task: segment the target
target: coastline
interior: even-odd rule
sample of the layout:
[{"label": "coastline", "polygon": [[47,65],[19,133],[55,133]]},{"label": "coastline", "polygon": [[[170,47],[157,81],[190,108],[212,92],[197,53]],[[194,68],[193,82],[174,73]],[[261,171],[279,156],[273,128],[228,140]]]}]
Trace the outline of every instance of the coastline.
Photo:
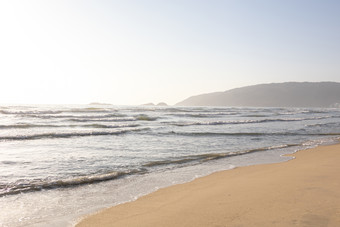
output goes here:
[{"label": "coastline", "polygon": [[334,144],[299,151],[291,155],[297,158],[281,163],[265,164],[242,167],[215,173],[208,176],[196,179],[190,182],[164,188],[131,202],[112,207],[86,217],[76,225],[80,227],[97,225],[102,226],[340,226],[340,178],[338,174],[340,170],[340,144]]}]

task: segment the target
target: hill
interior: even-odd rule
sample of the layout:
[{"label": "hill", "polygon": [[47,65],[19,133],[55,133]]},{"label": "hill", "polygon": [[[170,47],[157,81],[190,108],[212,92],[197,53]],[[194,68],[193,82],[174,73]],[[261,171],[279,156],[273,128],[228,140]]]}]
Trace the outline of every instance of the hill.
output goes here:
[{"label": "hill", "polygon": [[340,83],[334,82],[288,82],[284,83],[280,83],[262,84],[244,87],[228,90],[224,92],[217,92],[199,95],[190,97],[176,104],[178,106],[238,106],[261,107],[340,107]]}]

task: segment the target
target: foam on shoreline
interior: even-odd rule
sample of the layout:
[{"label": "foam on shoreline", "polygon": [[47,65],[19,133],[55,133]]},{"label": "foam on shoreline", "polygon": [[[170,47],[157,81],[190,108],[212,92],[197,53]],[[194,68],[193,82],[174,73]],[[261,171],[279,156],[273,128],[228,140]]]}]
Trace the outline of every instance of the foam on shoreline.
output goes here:
[{"label": "foam on shoreline", "polygon": [[204,226],[220,225],[261,226],[267,225],[284,226],[299,226],[303,225],[314,226],[321,226],[325,224],[329,226],[338,226],[340,222],[340,179],[338,175],[340,168],[338,164],[340,160],[340,144],[321,146],[312,149],[300,151],[293,155],[297,158],[291,161],[273,164],[255,165],[215,173],[184,184],[177,185],[162,189],[141,198],[134,202],[122,204],[100,212],[83,220],[76,226],[90,226],[94,223],[104,226]]}]

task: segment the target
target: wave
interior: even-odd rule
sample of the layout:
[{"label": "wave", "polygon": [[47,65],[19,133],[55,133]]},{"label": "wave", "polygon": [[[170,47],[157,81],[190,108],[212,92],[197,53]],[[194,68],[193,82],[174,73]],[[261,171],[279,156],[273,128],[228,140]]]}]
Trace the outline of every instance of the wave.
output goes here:
[{"label": "wave", "polygon": [[141,106],[143,107],[133,108],[125,108],[120,110],[124,110],[136,112],[153,112],[172,113],[190,113],[205,112],[209,113],[210,112],[222,111],[226,113],[231,111],[234,110],[233,108],[225,109],[221,107],[221,108],[214,109],[205,107],[171,107],[153,106]]},{"label": "wave", "polygon": [[115,125],[111,125],[95,124],[88,124],[84,125],[80,125],[80,127],[85,127],[100,128],[118,128],[133,127],[137,127],[141,125],[137,124],[125,124]]},{"label": "wave", "polygon": [[186,126],[205,125],[220,125],[237,124],[243,124],[260,123],[278,121],[297,121],[295,120],[291,120],[285,119],[287,120],[281,119],[275,119],[277,120],[269,119],[265,119],[263,120],[244,120],[226,121],[219,121],[201,122],[182,122],[170,123],[171,125],[180,126]]},{"label": "wave", "polygon": [[251,153],[283,148],[295,146],[299,146],[299,144],[287,144],[289,145],[284,145],[260,148],[241,151],[236,152],[218,153],[213,153],[194,155],[182,157],[175,159],[149,162],[144,164],[141,169],[136,169],[125,171],[114,171],[102,174],[97,174],[85,176],[76,177],[68,179],[51,180],[49,179],[27,180],[19,180],[15,182],[5,184],[0,182],[0,197],[8,195],[30,192],[53,189],[71,187],[75,187],[88,184],[98,183],[106,181],[113,180],[130,175],[135,174],[141,174],[146,173],[148,168],[152,168],[160,166],[169,165],[177,165],[195,162],[197,162],[197,164],[205,162],[234,156],[247,154]]},{"label": "wave", "polygon": [[312,114],[317,113],[325,113],[329,112],[328,108],[327,110],[315,109],[311,109],[313,110],[302,110],[300,113]]},{"label": "wave", "polygon": [[117,117],[115,118],[110,118],[106,119],[100,118],[99,119],[95,118],[83,119],[85,118],[71,118],[67,119],[68,121],[79,122],[117,122],[132,121],[136,121],[136,118],[132,117]]},{"label": "wave", "polygon": [[121,121],[153,121],[157,120],[157,117],[151,117],[147,115],[143,114],[138,115],[133,117],[129,117],[125,114],[121,114],[115,113],[114,114],[96,115],[45,115],[29,114],[25,116],[28,117],[46,119],[64,119],[72,121],[84,122],[89,121],[104,121],[108,122]]},{"label": "wave", "polygon": [[84,132],[80,132],[60,133],[45,133],[29,135],[25,135],[7,136],[0,136],[0,141],[17,140],[29,140],[42,139],[46,139],[51,138],[49,139],[60,138],[81,137],[89,136],[93,136],[114,135],[119,135],[124,134],[130,132],[135,132],[139,131],[148,130],[148,128],[142,128],[140,129],[125,129],[117,131],[100,131]]},{"label": "wave", "polygon": [[276,116],[277,115],[295,115],[300,114],[321,113],[326,113],[324,112],[319,111],[305,110],[294,109],[292,110],[283,109],[277,112],[274,112]]},{"label": "wave", "polygon": [[157,120],[157,117],[151,117],[147,115],[142,114],[137,116],[136,115],[135,119],[141,121],[153,121]]},{"label": "wave", "polygon": [[59,114],[63,112],[61,111],[50,111],[52,110],[44,111],[14,111],[0,110],[1,115],[2,114],[17,115],[21,115],[38,114]]},{"label": "wave", "polygon": [[192,136],[202,136],[206,137],[213,136],[237,136],[235,137],[242,136],[298,136],[296,135],[303,136],[336,136],[340,135],[340,133],[301,133],[295,132],[297,133],[289,132],[275,132],[271,133],[259,132],[234,132],[236,133],[230,132],[232,133],[224,132],[178,132],[172,131],[164,134],[171,135]]},{"label": "wave", "polygon": [[284,144],[286,145],[282,145],[267,147],[252,149],[241,151],[222,153],[213,153],[194,155],[186,156],[169,160],[166,160],[154,161],[143,164],[143,167],[155,167],[167,165],[182,164],[190,163],[195,162],[201,163],[209,161],[214,160],[230,157],[234,156],[243,155],[251,153],[265,151],[277,149],[287,148],[290,147],[299,146],[302,144]]},{"label": "wave", "polygon": [[0,125],[0,129],[18,129],[37,128],[73,128],[77,127],[86,128],[118,128],[133,127],[137,127],[141,125],[137,124],[123,124],[115,125],[95,124],[78,124],[66,125],[44,124],[37,124],[21,123],[17,123],[19,124],[7,125]]},{"label": "wave", "polygon": [[322,123],[310,124],[304,125],[309,128],[320,127],[331,127],[333,128],[338,127],[340,126],[340,122],[325,122],[327,123]]},{"label": "wave", "polygon": [[212,113],[206,112],[208,113],[185,113],[179,114],[181,113],[177,114],[168,114],[168,115],[177,117],[194,118],[211,118],[224,116],[229,115],[235,115],[235,113]]},{"label": "wave", "polygon": [[103,174],[85,176],[77,177],[69,179],[51,180],[45,179],[47,180],[35,180],[31,181],[25,180],[20,180],[16,182],[12,183],[4,184],[0,184],[0,197],[4,196],[9,195],[17,194],[26,192],[39,191],[46,189],[52,189],[70,187],[74,187],[89,184],[97,183],[111,180],[134,174],[141,174],[145,172],[145,169],[139,170],[133,169],[135,170],[121,171],[115,171]]},{"label": "wave", "polygon": [[80,114],[89,113],[93,114],[94,113],[103,113],[116,112],[116,110],[111,108],[107,109],[108,108],[91,108],[93,107],[87,108],[81,108],[69,109],[49,110],[33,110],[17,111],[13,111],[7,110],[9,108],[4,109],[3,106],[0,111],[1,114],[20,115],[33,115],[31,116],[38,115],[36,116],[43,115],[52,114],[53,116],[58,114],[65,113],[76,113]]},{"label": "wave", "polygon": [[246,114],[248,115],[243,115],[240,117],[247,117],[258,118],[256,117],[260,118],[267,117],[270,115],[262,114]]},{"label": "wave", "polygon": [[[313,120],[317,120],[329,118],[330,117],[314,117],[310,118],[280,118],[272,119],[252,120],[245,120],[225,121],[220,121],[200,122],[170,122],[169,124],[177,126],[186,126],[205,125],[219,125],[238,124],[250,124],[259,123],[278,122],[285,122],[298,121]],[[167,122],[162,122],[165,123]]]},{"label": "wave", "polygon": [[154,121],[158,119],[157,117],[153,117],[146,115],[142,114],[132,117],[118,117],[100,118],[92,117],[94,118],[81,118],[83,117],[72,118],[66,119],[70,121],[81,122],[115,122],[134,121]]},{"label": "wave", "polygon": [[16,165],[21,164],[19,165],[31,164],[31,162],[27,161],[8,161],[4,160],[6,161],[1,161],[0,164],[7,165]]},{"label": "wave", "polygon": [[[44,127],[48,128],[57,127],[62,127],[61,125],[57,125],[43,124],[37,124],[21,123],[17,123],[19,124],[7,125],[0,125],[0,129],[16,129],[33,128],[46,128]],[[65,127],[67,126],[62,126]]]},{"label": "wave", "polygon": [[66,118],[64,119],[71,118],[88,119],[93,119],[93,118],[97,119],[104,118],[121,117],[126,117],[126,115],[124,114],[112,113],[114,114],[110,114],[98,115],[99,114],[93,115],[49,115],[51,114],[47,115],[31,114],[24,115],[27,117],[35,118],[48,119],[61,119]]}]

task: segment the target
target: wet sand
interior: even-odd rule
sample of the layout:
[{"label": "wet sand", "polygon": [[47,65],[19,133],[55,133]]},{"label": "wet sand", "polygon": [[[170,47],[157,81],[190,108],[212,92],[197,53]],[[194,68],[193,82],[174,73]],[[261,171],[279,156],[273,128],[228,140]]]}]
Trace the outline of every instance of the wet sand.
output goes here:
[{"label": "wet sand", "polygon": [[162,189],[141,198],[133,202],[127,203],[110,208],[84,218],[77,226],[79,227],[92,226],[141,227],[146,226],[190,226],[195,227],[200,226],[204,227],[211,226],[217,227],[228,226],[236,227],[263,226],[340,226],[340,144],[323,146],[312,149],[300,151],[291,156],[297,157],[289,162],[242,167],[231,170],[219,172],[208,176],[197,179],[191,182]]}]

